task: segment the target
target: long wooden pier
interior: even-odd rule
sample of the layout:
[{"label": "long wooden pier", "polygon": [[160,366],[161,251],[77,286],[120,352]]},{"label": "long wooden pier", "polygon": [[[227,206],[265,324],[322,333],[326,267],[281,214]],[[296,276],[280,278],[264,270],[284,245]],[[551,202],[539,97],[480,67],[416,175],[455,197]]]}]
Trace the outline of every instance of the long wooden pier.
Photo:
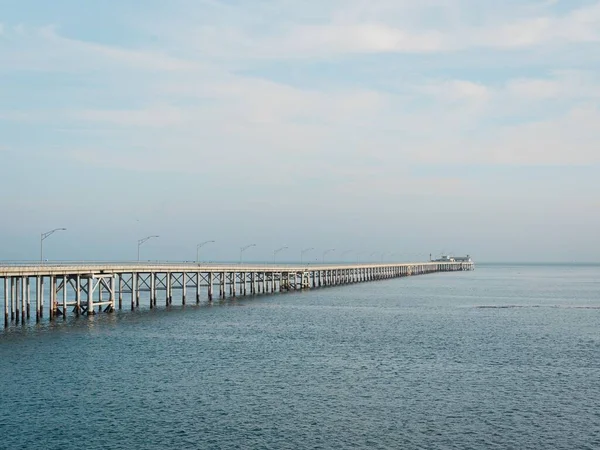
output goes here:
[{"label": "long wooden pier", "polygon": [[77,315],[91,315],[103,312],[110,313],[125,306],[133,310],[140,307],[141,293],[148,292],[147,299],[150,308],[157,308],[157,292],[165,291],[164,301],[166,306],[173,304],[173,291],[178,290],[181,303],[186,304],[189,290],[195,295],[194,302],[199,303],[204,292],[208,301],[212,301],[216,293],[220,299],[231,297],[325,287],[441,272],[473,270],[475,265],[470,262],[436,262],[380,264],[322,265],[229,265],[183,263],[90,263],[0,264],[0,278],[3,284],[4,312],[5,326],[27,322],[33,315],[38,322],[44,317],[46,308],[49,319],[66,318],[69,313]]}]

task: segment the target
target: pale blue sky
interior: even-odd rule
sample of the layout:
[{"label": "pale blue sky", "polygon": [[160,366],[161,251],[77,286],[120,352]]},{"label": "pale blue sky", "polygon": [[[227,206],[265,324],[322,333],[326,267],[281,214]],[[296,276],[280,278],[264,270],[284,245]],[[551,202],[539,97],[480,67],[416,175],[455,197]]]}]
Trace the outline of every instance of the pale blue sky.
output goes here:
[{"label": "pale blue sky", "polygon": [[45,252],[49,259],[135,259],[137,239],[153,233],[162,237],[143,246],[143,259],[193,260],[196,243],[213,238],[218,242],[203,251],[208,260],[236,260],[241,245],[255,242],[246,259],[270,259],[274,248],[290,246],[280,259],[296,260],[302,247],[314,247],[313,260],[326,248],[361,251],[365,260],[373,251],[397,253],[394,259],[413,259],[444,250],[474,255],[480,261],[596,261],[600,260],[600,1],[594,0],[421,0],[266,0],[252,1],[186,0],[158,1],[0,0],[0,259],[36,259],[39,254],[39,233],[60,226],[69,230],[45,241]]}]

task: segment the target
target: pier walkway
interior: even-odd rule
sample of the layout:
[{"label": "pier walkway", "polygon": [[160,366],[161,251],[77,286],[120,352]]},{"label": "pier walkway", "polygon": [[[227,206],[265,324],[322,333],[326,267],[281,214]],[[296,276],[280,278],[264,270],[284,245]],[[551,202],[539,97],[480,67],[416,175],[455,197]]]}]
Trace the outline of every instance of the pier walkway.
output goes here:
[{"label": "pier walkway", "polygon": [[40,321],[46,310],[49,318],[66,317],[69,312],[76,315],[90,315],[102,312],[110,313],[123,308],[126,300],[131,311],[140,307],[141,293],[148,292],[147,299],[150,308],[157,308],[157,291],[165,291],[164,300],[166,307],[173,303],[173,291],[180,291],[179,299],[183,305],[188,301],[188,290],[195,296],[194,302],[199,303],[203,294],[211,302],[216,294],[221,298],[325,287],[441,272],[474,270],[473,262],[424,262],[408,263],[305,265],[229,264],[168,263],[12,263],[0,263],[0,283],[3,287],[4,319],[5,325],[24,323],[35,315],[36,321]]}]

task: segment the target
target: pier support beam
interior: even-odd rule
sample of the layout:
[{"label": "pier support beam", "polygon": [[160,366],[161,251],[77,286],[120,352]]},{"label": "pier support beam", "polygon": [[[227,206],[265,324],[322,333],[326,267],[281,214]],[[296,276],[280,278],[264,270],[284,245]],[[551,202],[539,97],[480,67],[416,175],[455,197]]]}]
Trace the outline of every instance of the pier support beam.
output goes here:
[{"label": "pier support beam", "polygon": [[26,284],[25,288],[26,308],[26,318],[29,320],[31,316],[30,312],[31,310],[31,294],[30,277],[26,277],[25,280],[25,284]]},{"label": "pier support beam", "polygon": [[156,276],[154,272],[150,272],[150,307],[151,309],[155,307],[156,305],[156,292],[155,285],[156,281],[155,278]]},{"label": "pier support beam", "polygon": [[62,287],[62,313],[63,319],[66,319],[67,311],[67,288],[68,280],[66,275],[63,276]]},{"label": "pier support beam", "polygon": [[78,275],[76,275],[75,284],[75,294],[76,300],[75,311],[76,315],[80,315],[81,311],[81,277],[78,273]]},{"label": "pier support beam", "polygon": [[91,315],[95,315],[94,302],[93,296],[94,292],[94,284],[93,277],[90,275],[87,279],[87,309],[86,313],[89,317]]},{"label": "pier support beam", "polygon": [[133,275],[135,279],[136,280],[132,283],[135,287],[135,296],[136,298],[135,305],[138,309],[140,305],[140,275],[141,274],[137,273]]},{"label": "pier support beam", "polygon": [[120,310],[122,309],[123,291],[123,274],[119,274],[117,275],[118,279],[118,309]]},{"label": "pier support beam", "polygon": [[8,301],[9,303],[8,294],[8,278],[4,276],[3,280],[4,296],[4,317],[5,327],[8,326],[9,322],[9,312]]},{"label": "pier support beam", "polygon": [[196,304],[199,304],[200,302],[200,272],[197,272],[195,277],[196,281]]},{"label": "pier support beam", "polygon": [[165,303],[166,301],[166,306],[168,306],[172,304],[172,274],[167,272],[166,277],[166,296]]},{"label": "pier support beam", "polygon": [[50,321],[54,318],[56,297],[56,279],[54,275],[50,275],[49,280],[49,316]]},{"label": "pier support beam", "polygon": [[36,276],[36,323],[40,323],[39,322],[41,318],[42,300],[43,293],[42,286],[43,286],[42,281],[42,277],[38,276]]},{"label": "pier support beam", "polygon": [[139,295],[138,284],[138,274],[136,273],[132,273],[131,276],[131,311],[135,310],[136,303],[136,299]]}]

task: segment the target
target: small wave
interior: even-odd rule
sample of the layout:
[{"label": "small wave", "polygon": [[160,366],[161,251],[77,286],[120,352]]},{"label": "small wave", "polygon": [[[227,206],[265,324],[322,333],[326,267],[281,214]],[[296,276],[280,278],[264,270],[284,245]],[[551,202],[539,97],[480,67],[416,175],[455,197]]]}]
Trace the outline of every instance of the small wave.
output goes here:
[{"label": "small wave", "polygon": [[583,309],[600,310],[600,306],[596,306],[590,305],[586,306],[572,305],[477,305],[473,308],[480,309],[501,309],[524,308],[546,308],[569,309]]},{"label": "small wave", "polygon": [[478,305],[480,306],[475,306],[475,308],[480,309],[501,309],[520,308],[524,308],[539,307],[539,305]]}]

